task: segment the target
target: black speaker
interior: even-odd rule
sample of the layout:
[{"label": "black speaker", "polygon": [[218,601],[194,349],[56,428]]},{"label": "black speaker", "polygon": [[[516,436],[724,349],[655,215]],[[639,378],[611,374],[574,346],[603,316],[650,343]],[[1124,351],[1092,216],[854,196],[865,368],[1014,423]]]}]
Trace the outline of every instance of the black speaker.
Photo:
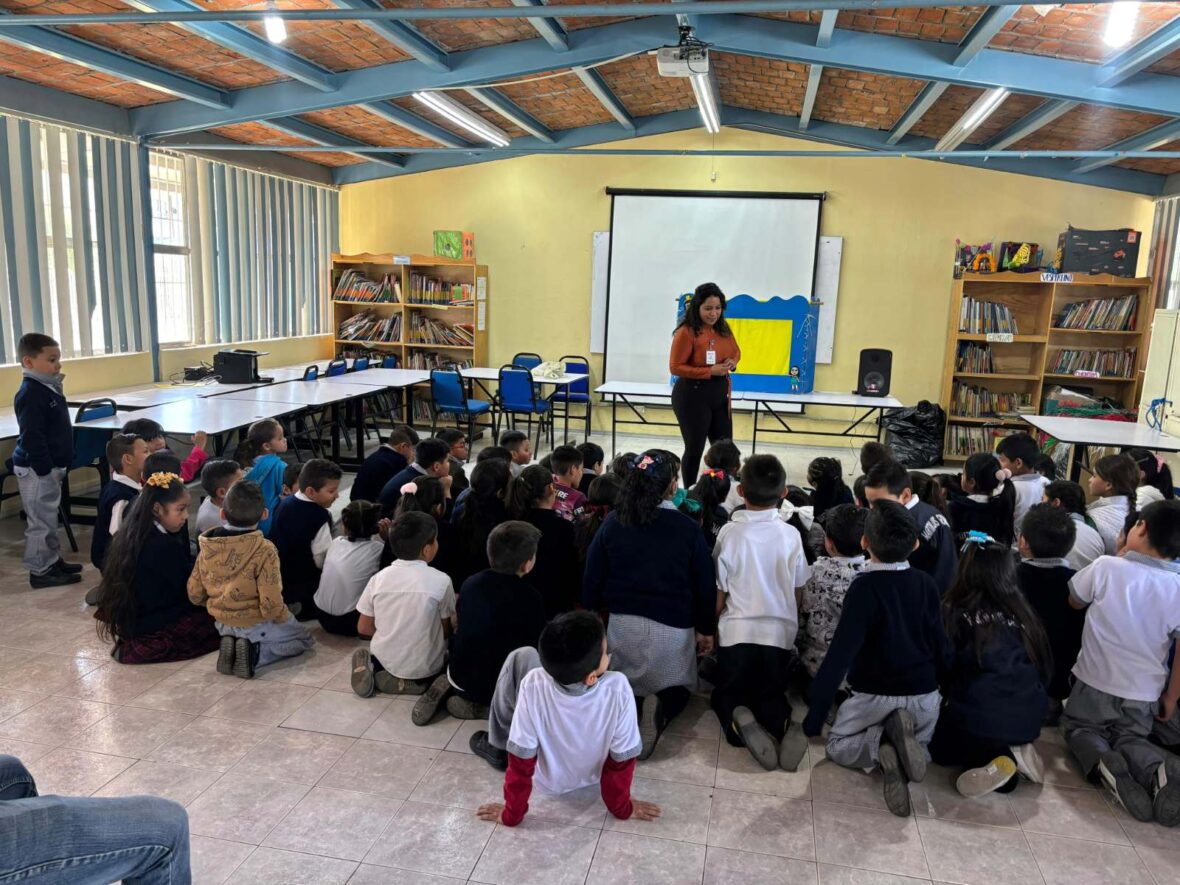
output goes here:
[{"label": "black speaker", "polygon": [[892,351],[883,349],[863,349],[860,354],[858,377],[858,386],[855,392],[858,395],[883,397],[889,395],[892,360]]}]

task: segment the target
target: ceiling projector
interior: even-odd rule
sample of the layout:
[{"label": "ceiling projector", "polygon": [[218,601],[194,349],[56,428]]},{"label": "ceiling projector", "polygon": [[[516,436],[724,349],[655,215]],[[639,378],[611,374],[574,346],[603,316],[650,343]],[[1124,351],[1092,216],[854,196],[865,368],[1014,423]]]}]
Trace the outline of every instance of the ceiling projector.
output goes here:
[{"label": "ceiling projector", "polygon": [[674,46],[665,46],[656,51],[658,74],[663,77],[684,78],[709,73],[708,44],[696,38],[691,26],[681,26],[679,43]]}]

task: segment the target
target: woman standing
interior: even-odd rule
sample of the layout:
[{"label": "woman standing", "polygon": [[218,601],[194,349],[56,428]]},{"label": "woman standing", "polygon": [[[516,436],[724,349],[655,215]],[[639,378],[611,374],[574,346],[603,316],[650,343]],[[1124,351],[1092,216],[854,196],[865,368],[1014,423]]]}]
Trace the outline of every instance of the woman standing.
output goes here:
[{"label": "woman standing", "polygon": [[677,378],[672,394],[672,404],[685,445],[681,468],[684,488],[689,488],[695,483],[705,444],[732,437],[732,421],[730,403],[731,388],[729,374],[735,370],[741,356],[739,346],[724,318],[726,297],[715,283],[705,283],[697,287],[686,307],[685,315],[675,330],[669,358],[670,373]]}]

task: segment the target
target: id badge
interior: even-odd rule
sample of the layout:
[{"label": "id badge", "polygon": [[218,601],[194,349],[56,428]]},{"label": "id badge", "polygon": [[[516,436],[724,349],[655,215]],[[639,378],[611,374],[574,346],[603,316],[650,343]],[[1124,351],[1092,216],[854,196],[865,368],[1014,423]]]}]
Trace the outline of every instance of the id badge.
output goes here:
[{"label": "id badge", "polygon": [[712,349],[708,349],[705,354],[706,366],[713,366],[717,363],[716,355],[716,351]]}]

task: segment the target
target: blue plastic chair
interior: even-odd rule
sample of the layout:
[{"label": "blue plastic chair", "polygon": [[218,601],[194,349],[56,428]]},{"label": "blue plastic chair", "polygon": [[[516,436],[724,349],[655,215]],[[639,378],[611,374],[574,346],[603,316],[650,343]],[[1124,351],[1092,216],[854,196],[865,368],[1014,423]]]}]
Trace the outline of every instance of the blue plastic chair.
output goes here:
[{"label": "blue plastic chair", "polygon": [[[287,418],[289,425],[289,431],[286,435],[290,442],[297,461],[302,462],[301,454],[298,443],[301,439],[306,441],[312,457],[320,456],[323,452],[318,412],[313,408],[307,408],[291,414]],[[311,365],[306,368],[302,377],[303,382],[316,382],[319,377],[319,369],[317,365]],[[306,424],[309,420],[311,425],[310,430]]]},{"label": "blue plastic chair", "polygon": [[499,388],[496,398],[496,407],[500,415],[508,415],[511,423],[511,428],[515,430],[516,416],[522,414],[528,416],[528,426],[527,433],[531,437],[533,416],[537,417],[537,443],[534,451],[539,450],[545,427],[548,423],[550,445],[553,445],[553,411],[551,403],[538,397],[530,368],[513,365],[505,365],[499,369]]},{"label": "blue plastic chair", "polygon": [[352,370],[354,372],[364,371],[370,368],[370,359],[367,357],[359,357],[354,360]]},{"label": "blue plastic chair", "polygon": [[543,358],[539,354],[527,352],[519,352],[511,359],[511,365],[530,370],[534,369],[543,362]]},{"label": "blue plastic chair", "polygon": [[346,374],[348,370],[347,363],[342,357],[329,362],[325,372],[325,378],[337,377]]},{"label": "blue plastic chair", "polygon": [[[62,505],[67,524],[75,523],[93,525],[96,517],[99,495],[89,496],[77,496],[70,493],[69,475],[71,471],[89,468],[97,471],[101,491],[110,478],[110,469],[106,459],[106,446],[112,435],[111,429],[86,428],[82,426],[85,422],[113,416],[117,413],[117,403],[111,398],[100,398],[83,403],[76,412],[74,422],[74,456],[63,482]],[[72,511],[73,505],[94,508],[96,515],[75,515]]]},{"label": "blue plastic chair", "polygon": [[462,429],[460,420],[465,418],[467,425],[467,438],[473,439],[476,420],[481,416],[492,412],[492,404],[483,400],[469,398],[459,371],[455,370],[433,369],[430,374],[432,426],[432,436],[436,434],[439,416],[449,414],[455,417],[457,428]]},{"label": "blue plastic chair", "polygon": [[381,360],[380,368],[387,369],[399,368],[399,362],[398,357],[391,355],[387,355]]},{"label": "blue plastic chair", "polygon": [[556,405],[561,404],[563,417],[567,416],[571,405],[584,406],[585,438],[589,439],[591,432],[591,411],[592,405],[589,381],[589,362],[587,358],[576,355],[566,355],[559,358],[566,374],[586,374],[587,378],[557,389],[548,399]]}]

